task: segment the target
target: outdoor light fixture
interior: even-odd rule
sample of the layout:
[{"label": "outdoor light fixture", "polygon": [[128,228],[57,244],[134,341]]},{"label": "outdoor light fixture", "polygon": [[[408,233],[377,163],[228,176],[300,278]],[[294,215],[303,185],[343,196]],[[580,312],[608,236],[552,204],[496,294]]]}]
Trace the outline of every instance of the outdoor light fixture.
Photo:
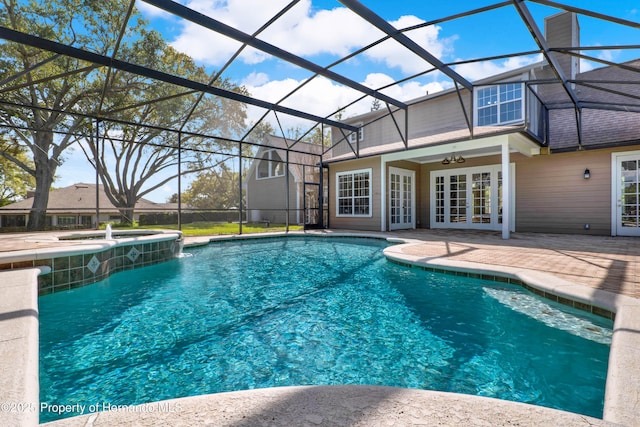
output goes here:
[{"label": "outdoor light fixture", "polygon": [[590,171],[587,167],[584,172],[584,179],[589,179],[590,177]]},{"label": "outdoor light fixture", "polygon": [[445,157],[443,161],[441,163],[444,165],[448,165],[452,163],[462,163],[466,162],[466,158],[465,160],[461,154],[457,159],[454,152],[451,156],[451,161],[450,159]]}]

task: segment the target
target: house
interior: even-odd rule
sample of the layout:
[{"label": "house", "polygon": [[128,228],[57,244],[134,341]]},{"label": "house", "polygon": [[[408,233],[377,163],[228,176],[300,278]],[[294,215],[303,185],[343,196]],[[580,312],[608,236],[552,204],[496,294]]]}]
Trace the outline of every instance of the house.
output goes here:
[{"label": "house", "polygon": [[319,211],[318,206],[320,170],[318,166],[323,149],[321,145],[304,142],[289,141],[270,134],[259,148],[248,170],[244,187],[246,191],[246,207],[247,217],[250,222],[264,222],[286,224],[317,224]]},{"label": "house", "polygon": [[[66,187],[52,190],[49,194],[49,200],[47,208],[46,224],[47,228],[94,228],[97,224],[96,218],[99,210],[99,223],[111,222],[116,223],[121,221],[120,211],[110,202],[101,185],[97,193],[95,184],[79,183]],[[33,196],[0,208],[0,229],[18,229],[26,226],[33,201]],[[134,221],[139,221],[141,214],[150,214],[177,211],[177,203],[157,203],[141,198],[135,205]],[[98,207],[96,207],[96,196],[98,196]]]},{"label": "house", "polygon": [[[373,111],[344,121],[358,127],[359,131],[346,135],[332,128],[332,151],[324,161],[329,170],[329,227],[377,231],[419,228],[439,228],[500,231],[505,239],[514,231],[639,236],[640,229],[640,109],[629,105],[631,99],[640,99],[640,60],[580,72],[578,57],[550,51],[552,65],[545,61],[475,82],[471,90],[459,87],[413,100],[406,111],[398,110],[391,114],[385,110]],[[550,48],[579,46],[579,26],[575,13],[562,13],[545,19],[545,39]],[[566,80],[558,79],[558,68]]]}]

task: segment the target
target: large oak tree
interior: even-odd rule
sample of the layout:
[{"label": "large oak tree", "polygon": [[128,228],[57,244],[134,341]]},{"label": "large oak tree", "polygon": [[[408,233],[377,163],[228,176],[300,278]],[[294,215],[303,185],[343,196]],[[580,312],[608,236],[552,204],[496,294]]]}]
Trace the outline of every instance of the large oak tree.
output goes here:
[{"label": "large oak tree", "polygon": [[[4,156],[0,156],[0,206],[4,206],[26,197],[27,191],[32,190],[35,186],[35,179],[17,164],[23,164],[25,168],[31,168],[31,161],[23,147],[15,143],[10,143],[0,138],[0,151],[4,153]],[[8,160],[9,157],[14,160]]]},{"label": "large oak tree", "polygon": [[[127,72],[113,70],[15,43],[0,43],[0,77],[2,97],[0,104],[0,125],[10,129],[17,143],[28,148],[33,158],[33,164],[21,162],[4,150],[0,154],[35,178],[35,195],[27,229],[34,230],[43,229],[50,188],[58,166],[64,161],[64,152],[75,143],[79,143],[98,170],[107,195],[115,206],[120,208],[125,218],[131,218],[137,200],[175,177],[177,170],[178,133],[163,131],[159,128],[173,128],[198,133],[215,133],[219,135],[235,135],[243,128],[245,117],[244,106],[227,100],[187,93],[181,88],[151,80]],[[99,2],[75,0],[0,0],[0,24],[16,30],[105,55],[202,82],[209,82],[210,77],[187,56],[171,49],[157,32],[146,29],[146,24],[127,0],[106,0]],[[199,138],[190,133],[183,133],[180,143],[183,148],[183,172],[203,170],[211,156],[208,152],[224,148],[224,139]],[[237,87],[224,79],[212,83],[226,89],[245,93],[243,88]],[[87,119],[87,114],[118,121]]]},{"label": "large oak tree", "polygon": [[[39,230],[44,228],[50,189],[58,166],[64,161],[63,152],[83,135],[90,131],[90,122],[81,116],[67,114],[73,112],[92,112],[102,92],[102,72],[92,64],[12,42],[0,43],[0,76],[2,96],[0,104],[0,125],[10,130],[17,144],[24,146],[31,152],[33,163],[19,161],[8,151],[0,151],[0,155],[13,162],[35,179],[35,195],[27,226],[29,230]],[[105,0],[97,2],[53,0],[49,1],[27,0],[0,0],[0,24],[12,29],[47,39],[106,55],[113,51],[121,25],[127,14],[128,2],[120,0]],[[136,24],[128,30],[132,33],[138,32],[141,26]]]},{"label": "large oak tree", "polygon": [[[246,115],[244,104],[218,97],[204,96],[167,83],[147,80],[122,71],[113,71],[110,76],[109,87],[112,94],[105,104],[105,114],[116,120],[102,122],[98,131],[83,146],[88,159],[97,166],[100,178],[108,198],[120,211],[124,222],[132,222],[135,204],[138,200],[161,187],[178,176],[209,170],[227,156],[218,153],[232,153],[237,151],[237,145],[229,140],[244,131]],[[165,72],[201,82],[210,80],[210,76],[189,57],[167,45],[157,32],[145,32],[145,38],[121,50],[120,55],[129,62],[143,64]],[[245,89],[237,86],[226,80],[218,80],[213,83],[219,87],[247,95]],[[205,137],[201,135],[220,135],[224,138]],[[120,91],[121,87],[128,87],[128,91]]]}]

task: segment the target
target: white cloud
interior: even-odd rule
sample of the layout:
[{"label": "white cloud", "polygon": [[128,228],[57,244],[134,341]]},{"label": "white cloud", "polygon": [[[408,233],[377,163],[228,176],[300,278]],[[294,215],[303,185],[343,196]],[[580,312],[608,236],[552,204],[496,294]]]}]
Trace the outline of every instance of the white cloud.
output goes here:
[{"label": "white cloud", "polygon": [[542,61],[542,55],[533,55],[535,56],[517,57],[513,57],[499,61],[483,61],[459,65],[454,67],[455,71],[470,81],[474,81],[494,75],[509,71]]},{"label": "white cloud", "polygon": [[[383,33],[363,19],[344,7],[319,10],[313,7],[310,0],[302,0],[257,37],[301,57],[308,57],[325,54],[342,57],[383,37]],[[186,5],[250,35],[287,4],[286,0],[278,2],[257,2],[253,0],[190,0]],[[360,93],[321,77],[317,77],[284,101],[282,105],[323,117],[360,97]],[[242,44],[187,22],[183,22],[181,32],[171,45],[198,60],[217,67],[226,62]],[[389,40],[342,65],[346,67],[370,61],[382,65],[371,65],[371,72],[376,68],[394,68],[406,73],[416,73],[432,67],[395,41]],[[282,77],[282,69],[264,69],[256,69],[240,81],[254,98],[271,102],[278,102],[305,80]],[[409,37],[436,57],[440,58],[450,53],[454,38],[444,39],[439,38],[440,26],[430,26],[406,33]],[[411,82],[384,89],[383,93],[400,100],[411,99],[441,90],[448,84]],[[395,80],[387,73],[370,72],[362,83],[371,88],[383,87]],[[245,49],[238,62],[246,64],[256,64],[267,59],[269,55],[250,49]],[[371,107],[372,98],[366,98],[345,110],[344,117],[367,112]],[[284,128],[306,127],[312,124],[303,120],[278,114]],[[404,16],[390,23],[400,29],[425,22],[414,16]],[[248,107],[248,115],[251,122],[260,118],[265,110],[255,107]],[[277,129],[273,114],[269,114],[273,126]],[[268,74],[279,73],[276,79]]]},{"label": "white cloud", "polygon": [[[337,84],[325,78],[319,77],[310,82],[281,104],[283,105],[323,117],[335,112],[339,107],[351,103],[362,95],[352,89]],[[254,86],[247,85],[247,89],[254,97],[272,102],[276,102],[304,82],[289,78],[281,80],[273,80]],[[437,82],[422,84],[418,82],[410,82],[393,86],[382,91],[387,95],[403,101],[407,101],[423,96],[427,93],[433,93],[443,89],[443,85]],[[392,77],[382,73],[370,73],[362,83],[367,87],[378,88],[393,82]],[[372,99],[368,97],[359,101],[345,110],[343,117],[349,117],[370,111]],[[305,129],[316,124],[305,120],[280,114],[278,116],[284,129],[300,127]],[[250,106],[248,110],[249,121],[253,123],[260,118],[264,111]],[[272,114],[267,119],[276,130],[279,126]]]},{"label": "white cloud", "polygon": [[353,50],[365,45],[382,36],[382,32],[377,29],[345,8],[340,7],[329,10],[312,11],[310,0],[304,0],[296,8],[286,15],[273,26],[266,30],[262,38],[266,41],[301,56],[310,56],[326,53],[334,55],[345,56]]},{"label": "white cloud", "polygon": [[[387,66],[392,68],[397,67],[407,74],[412,74],[424,71],[432,67],[429,63],[418,57],[413,53],[393,40],[386,40],[386,41],[374,47],[366,52],[365,55],[374,60],[386,63]],[[409,37],[420,46],[439,59],[452,52],[452,44],[456,37],[445,39],[439,38],[439,33],[441,29],[439,26],[428,26],[405,33]],[[396,28],[401,29],[421,24],[426,22],[414,16],[404,16],[395,21],[389,23]]]},{"label": "white cloud", "polygon": [[258,72],[253,72],[244,78],[241,84],[245,86],[250,87],[260,86],[265,84],[269,82],[269,77],[266,73]]},{"label": "white cloud", "polygon": [[[619,50],[601,50],[595,57],[602,60],[606,61],[613,62],[618,58],[622,52]],[[606,65],[595,61],[591,61],[587,59],[581,58],[580,61],[580,72],[586,72],[598,68],[605,66]],[[593,50],[591,53],[587,52],[588,55],[593,56]]]},{"label": "white cloud", "polygon": [[[334,83],[326,78],[319,77],[314,79],[293,95],[285,100],[281,105],[322,117],[330,114],[341,106],[353,101],[357,96],[354,90]],[[245,85],[253,97],[273,103],[277,102],[304,82],[290,78],[279,80],[270,80],[258,85]],[[279,114],[280,123],[285,130],[298,127],[305,128],[315,125],[307,120],[283,114]],[[265,111],[251,106],[248,110],[248,120],[252,123],[258,120]],[[274,116],[270,115],[267,120],[271,123],[275,130],[279,128]]]},{"label": "white cloud", "polygon": [[[224,1],[194,0],[187,3],[186,6],[227,25],[249,34],[254,32],[288,3],[286,0],[273,1],[233,0]],[[213,65],[220,65],[227,61],[240,47],[241,43],[188,21],[182,21],[182,31],[171,44],[176,49],[189,55],[195,59]],[[250,64],[257,63],[265,59],[267,55],[250,48],[242,52],[242,57],[245,62]]]},{"label": "white cloud", "polygon": [[172,18],[173,15],[165,11],[154,6],[139,0],[137,0],[135,5],[138,10],[145,16],[149,18],[155,18],[159,17],[164,18]]},{"label": "white cloud", "polygon": [[[415,81],[411,81],[404,84],[392,86],[386,89],[381,90],[382,93],[389,96],[402,101],[408,101],[425,95],[430,94],[444,90],[447,85],[440,82],[432,82],[424,84]],[[370,73],[362,84],[372,88],[378,88],[386,86],[394,82],[394,80],[388,75],[381,73]]]},{"label": "white cloud", "polygon": [[[310,0],[302,0],[257,37],[296,55],[305,57],[326,54],[342,57],[359,48],[381,39],[385,34],[343,6],[327,10],[314,10]],[[252,34],[283,7],[286,2],[256,2],[252,0],[233,0],[223,1],[194,0],[188,3],[189,7],[248,34]],[[225,63],[242,44],[236,41],[185,21],[180,34],[172,43],[175,48],[190,55],[197,60],[216,66]],[[401,69],[405,74],[423,71],[431,66],[393,40],[388,40],[363,53],[366,58],[385,64],[389,67]],[[454,38],[444,39],[439,38],[440,26],[430,26],[405,33],[439,59],[450,52]],[[241,60],[247,64],[256,64],[270,58],[267,54],[248,48],[241,55]],[[414,16],[404,16],[390,23],[400,29],[425,22]]]}]

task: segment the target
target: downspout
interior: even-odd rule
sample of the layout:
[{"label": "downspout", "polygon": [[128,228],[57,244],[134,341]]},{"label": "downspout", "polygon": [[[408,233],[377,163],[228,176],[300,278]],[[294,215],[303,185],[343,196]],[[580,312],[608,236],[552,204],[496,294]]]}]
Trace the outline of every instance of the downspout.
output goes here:
[{"label": "downspout", "polygon": [[242,141],[238,142],[239,155],[238,153],[239,159],[239,166],[238,179],[239,183],[238,187],[239,195],[239,234],[242,235],[243,227],[242,221],[243,213],[242,189],[243,182],[242,179]]},{"label": "downspout", "polygon": [[285,232],[288,233],[289,231],[289,226],[290,204],[290,185],[289,156],[289,148],[286,151],[286,175],[285,173],[286,179],[286,205]]},{"label": "downspout", "polygon": [[96,120],[96,134],[95,155],[95,159],[96,181],[96,229],[99,229],[100,220],[99,197],[99,172],[100,168],[99,164],[99,126],[100,120]]},{"label": "downspout", "polygon": [[182,132],[178,132],[178,213],[177,217],[178,225],[178,230],[181,231],[182,221],[181,196],[181,178],[182,172],[181,168],[182,154],[182,145],[181,136]]},{"label": "downspout", "polygon": [[380,198],[381,206],[381,231],[386,233],[387,229],[386,224],[387,220],[386,216],[387,216],[387,209],[386,201],[387,197],[386,184],[386,163],[383,156],[380,157],[381,161],[380,165],[381,173],[381,200]]}]

